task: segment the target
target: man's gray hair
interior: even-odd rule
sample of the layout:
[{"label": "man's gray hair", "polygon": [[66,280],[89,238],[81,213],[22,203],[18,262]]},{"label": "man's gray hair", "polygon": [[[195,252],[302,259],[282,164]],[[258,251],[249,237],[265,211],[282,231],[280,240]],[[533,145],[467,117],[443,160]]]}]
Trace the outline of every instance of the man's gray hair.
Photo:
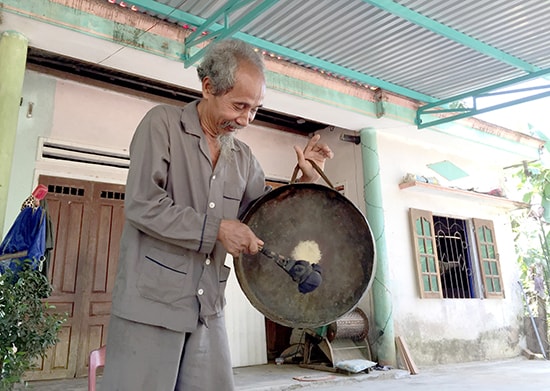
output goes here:
[{"label": "man's gray hair", "polygon": [[260,53],[254,50],[252,46],[242,41],[234,39],[226,39],[208,46],[206,53],[201,63],[197,68],[199,78],[202,82],[205,77],[209,77],[212,83],[213,91],[210,91],[215,95],[222,95],[228,92],[234,87],[235,81],[235,73],[240,62],[247,62],[255,66],[264,74],[265,68],[264,63]]}]

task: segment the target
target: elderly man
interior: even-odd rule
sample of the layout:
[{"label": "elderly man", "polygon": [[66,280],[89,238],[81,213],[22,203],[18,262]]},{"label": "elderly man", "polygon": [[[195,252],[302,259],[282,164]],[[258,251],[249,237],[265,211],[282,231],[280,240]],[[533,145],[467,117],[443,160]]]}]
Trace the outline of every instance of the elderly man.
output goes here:
[{"label": "elderly man", "polygon": [[[236,257],[241,253],[256,254],[264,242],[237,218],[254,201],[267,191],[263,172],[248,146],[234,137],[235,132],[249,124],[262,104],[265,91],[264,65],[261,57],[252,47],[238,40],[227,40],[211,45],[198,69],[203,98],[182,108],[163,105],[155,107],[146,114],[137,128],[130,147],[131,162],[127,180],[125,204],[125,222],[108,335],[106,364],[102,385],[103,391],[226,391],[233,390],[233,378],[223,312],[225,286],[230,270],[224,263],[227,252]],[[333,154],[327,145],[319,143],[319,136],[313,136],[304,149],[294,147],[302,174],[301,181],[316,181],[319,175],[306,159],[311,159],[321,167]]]}]

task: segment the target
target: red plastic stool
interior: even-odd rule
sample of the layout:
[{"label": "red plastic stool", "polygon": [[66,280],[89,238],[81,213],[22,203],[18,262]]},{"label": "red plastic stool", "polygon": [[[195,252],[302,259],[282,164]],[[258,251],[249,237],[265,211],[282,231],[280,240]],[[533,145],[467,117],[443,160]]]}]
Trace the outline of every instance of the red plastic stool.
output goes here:
[{"label": "red plastic stool", "polygon": [[102,346],[101,348],[91,351],[89,356],[88,379],[88,391],[96,391],[96,372],[98,367],[104,367],[105,363],[106,346]]}]

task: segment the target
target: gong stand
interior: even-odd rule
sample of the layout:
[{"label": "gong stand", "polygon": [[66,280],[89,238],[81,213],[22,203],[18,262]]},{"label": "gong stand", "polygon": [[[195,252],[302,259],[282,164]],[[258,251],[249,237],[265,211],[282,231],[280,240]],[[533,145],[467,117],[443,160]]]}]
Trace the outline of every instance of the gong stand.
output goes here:
[{"label": "gong stand", "polygon": [[303,362],[299,365],[306,368],[326,371],[331,372],[347,372],[336,367],[337,362],[360,359],[365,360],[372,360],[371,351],[367,340],[368,330],[368,321],[366,315],[360,309],[356,308],[353,311],[327,326],[315,329],[305,329],[304,341]]},{"label": "gong stand", "polygon": [[[371,358],[366,337],[366,316],[355,308],[372,283],[376,266],[375,244],[372,232],[364,215],[352,202],[334,188],[322,171],[314,162],[310,161],[329,186],[313,183],[295,183],[298,169],[297,165],[290,184],[273,189],[251,205],[241,220],[265,243],[267,248],[253,255],[241,253],[238,257],[234,257],[234,267],[240,287],[252,305],[270,320],[284,326],[305,330],[304,357],[302,365],[319,369],[337,371],[335,364],[343,360]],[[297,273],[296,265],[301,266],[304,273]]]}]

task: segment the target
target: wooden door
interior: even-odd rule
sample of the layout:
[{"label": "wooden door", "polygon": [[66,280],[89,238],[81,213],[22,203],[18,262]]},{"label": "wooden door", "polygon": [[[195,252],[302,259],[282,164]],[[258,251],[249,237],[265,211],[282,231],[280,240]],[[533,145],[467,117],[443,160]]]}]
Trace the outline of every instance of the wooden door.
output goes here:
[{"label": "wooden door", "polygon": [[89,352],[106,344],[106,334],[111,308],[111,296],[114,285],[119,252],[119,244],[124,221],[123,209],[124,191],[125,186],[101,183],[93,183],[93,190],[89,232],[86,261],[82,268],[84,274],[81,279],[83,291],[82,300],[83,310],[80,322],[81,332],[78,352],[76,377],[87,376],[88,360]]},{"label": "wooden door", "polygon": [[46,300],[51,304],[56,306],[56,312],[67,314],[67,320],[63,325],[59,335],[60,341],[48,353],[46,358],[37,362],[38,369],[27,374],[26,379],[35,380],[69,378],[87,375],[88,355],[90,351],[106,343],[106,328],[109,318],[111,303],[111,296],[116,270],[120,238],[124,218],[123,213],[124,186],[95,182],[45,176],[40,176],[40,183],[48,186],[47,204],[55,236],[55,242],[48,274],[53,287],[52,295]]}]

